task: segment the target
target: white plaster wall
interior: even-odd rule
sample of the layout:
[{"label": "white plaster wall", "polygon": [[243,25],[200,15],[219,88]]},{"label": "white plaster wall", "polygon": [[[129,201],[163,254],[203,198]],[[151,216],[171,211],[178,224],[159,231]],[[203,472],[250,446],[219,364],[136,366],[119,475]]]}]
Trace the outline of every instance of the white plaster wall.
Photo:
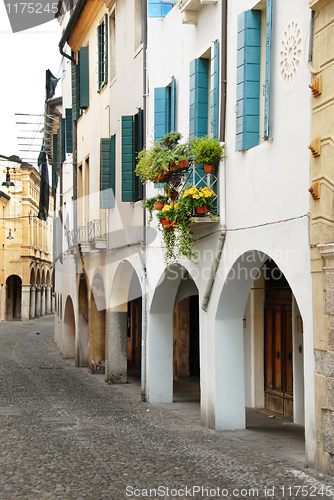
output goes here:
[{"label": "white plaster wall", "polygon": [[245,390],[245,407],[252,407],[251,398],[252,383],[251,376],[251,362],[253,361],[251,358],[251,315],[250,298],[249,296],[247,303],[244,314],[246,324],[246,328],[243,324],[244,346],[244,353],[245,357],[244,368]]}]

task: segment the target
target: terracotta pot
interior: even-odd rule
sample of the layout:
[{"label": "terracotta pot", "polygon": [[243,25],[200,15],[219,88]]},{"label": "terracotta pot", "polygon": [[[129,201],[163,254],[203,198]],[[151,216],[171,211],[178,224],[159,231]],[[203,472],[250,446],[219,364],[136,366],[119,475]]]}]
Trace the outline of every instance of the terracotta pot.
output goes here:
[{"label": "terracotta pot", "polygon": [[173,191],[170,195],[171,202],[172,201],[174,201],[177,197],[179,193],[177,192],[179,191]]},{"label": "terracotta pot", "polygon": [[202,214],[206,213],[208,210],[207,206],[203,206],[201,207],[196,207],[196,212]]},{"label": "terracotta pot", "polygon": [[163,218],[159,221],[162,223],[164,229],[168,229],[172,228],[176,226],[176,222],[175,222],[171,220],[165,219],[167,218]]},{"label": "terracotta pot", "polygon": [[215,167],[214,165],[204,164],[204,172],[208,174],[212,174],[214,171]]},{"label": "terracotta pot", "polygon": [[170,163],[169,168],[169,169],[171,172],[177,170],[177,167],[175,163]]},{"label": "terracotta pot", "polygon": [[154,203],[155,209],[159,211],[162,210],[163,206],[164,208],[164,203],[162,202],[157,201],[155,202]]},{"label": "terracotta pot", "polygon": [[178,167],[189,167],[189,160],[183,160],[179,162]]},{"label": "terracotta pot", "polygon": [[178,180],[172,180],[171,182],[174,187],[178,187],[180,185],[180,181]]},{"label": "terracotta pot", "polygon": [[165,170],[163,172],[158,175],[154,178],[154,183],[158,183],[168,181],[169,177],[168,172],[169,171]]}]

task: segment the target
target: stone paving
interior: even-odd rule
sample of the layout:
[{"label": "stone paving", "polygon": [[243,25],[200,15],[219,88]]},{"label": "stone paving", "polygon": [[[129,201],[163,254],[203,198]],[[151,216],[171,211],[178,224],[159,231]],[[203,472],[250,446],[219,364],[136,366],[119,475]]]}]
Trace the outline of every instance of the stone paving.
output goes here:
[{"label": "stone paving", "polygon": [[53,317],[44,317],[27,323],[9,322],[0,324],[0,500],[41,499],[78,499],[115,500],[155,498],[161,499],[258,498],[262,499],[299,497],[322,498],[334,498],[334,482],[332,477],[325,476],[305,467],[303,462],[272,455],[268,449],[262,450],[246,440],[240,441],[233,438],[233,433],[220,433],[202,427],[161,408],[142,402],[129,391],[122,391],[121,386],[106,385],[102,376],[89,374],[86,368],[75,368],[73,360],[62,360],[53,338]]}]

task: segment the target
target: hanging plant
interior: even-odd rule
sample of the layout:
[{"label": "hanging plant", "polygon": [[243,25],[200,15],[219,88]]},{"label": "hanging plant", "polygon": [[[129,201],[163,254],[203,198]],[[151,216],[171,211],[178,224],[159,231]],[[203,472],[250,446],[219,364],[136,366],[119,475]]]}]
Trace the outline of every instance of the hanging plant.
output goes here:
[{"label": "hanging plant", "polygon": [[[168,196],[159,194],[157,196],[145,199],[142,205],[143,207],[149,211],[149,215],[148,224],[153,220],[153,211],[154,209],[158,210],[162,209],[164,205],[168,200]],[[156,203],[160,204],[159,203],[161,204],[160,208],[157,207]]]},{"label": "hanging plant", "polygon": [[218,139],[213,138],[208,136],[203,137],[194,139],[191,142],[191,153],[193,157],[195,163],[200,163],[213,166],[218,165],[219,161],[225,158],[225,154],[224,150],[225,144],[221,145]]}]

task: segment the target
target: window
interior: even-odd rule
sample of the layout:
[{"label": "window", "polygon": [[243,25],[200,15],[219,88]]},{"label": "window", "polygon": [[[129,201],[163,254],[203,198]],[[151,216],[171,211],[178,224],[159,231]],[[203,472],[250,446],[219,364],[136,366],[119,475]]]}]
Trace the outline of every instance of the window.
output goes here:
[{"label": "window", "polygon": [[97,56],[98,60],[97,83],[97,91],[99,92],[104,87],[108,80],[108,15],[105,13],[103,21],[97,28]]},{"label": "window", "polygon": [[72,108],[66,108],[65,111],[65,120],[66,140],[66,151],[67,153],[71,153],[73,152],[72,131]]},{"label": "window", "polygon": [[110,42],[110,54],[109,58],[110,66],[110,80],[114,79],[116,75],[116,26],[115,9],[114,9],[111,14],[109,20]]},{"label": "window", "polygon": [[6,269],[5,268],[5,246],[6,245],[2,244],[2,270]]},{"label": "window", "polygon": [[72,112],[73,120],[77,120],[81,115],[81,109],[87,109],[89,105],[89,47],[85,46],[80,48],[78,52],[78,62],[76,65],[72,65]]},{"label": "window", "polygon": [[167,132],[175,131],[175,114],[176,92],[176,82],[174,76],[172,78],[171,84],[166,87],[156,87],[154,90],[154,141],[158,140],[164,136]]},{"label": "window", "polygon": [[144,141],[143,136],[143,110],[139,108],[138,114],[134,115],[122,116],[122,202],[134,202],[142,199],[143,192],[142,188],[142,184],[138,176],[135,175],[135,169],[137,161],[137,155],[143,148]]},{"label": "window", "polygon": [[267,0],[265,10],[247,10],[238,16],[237,65],[237,106],[236,129],[236,151],[246,150],[256,146],[262,141],[269,139],[269,107],[270,85],[270,64],[272,17],[272,0]]},{"label": "window", "polygon": [[115,140],[117,136],[113,135],[109,138],[101,138],[100,141],[100,208],[113,208],[115,205]]}]

